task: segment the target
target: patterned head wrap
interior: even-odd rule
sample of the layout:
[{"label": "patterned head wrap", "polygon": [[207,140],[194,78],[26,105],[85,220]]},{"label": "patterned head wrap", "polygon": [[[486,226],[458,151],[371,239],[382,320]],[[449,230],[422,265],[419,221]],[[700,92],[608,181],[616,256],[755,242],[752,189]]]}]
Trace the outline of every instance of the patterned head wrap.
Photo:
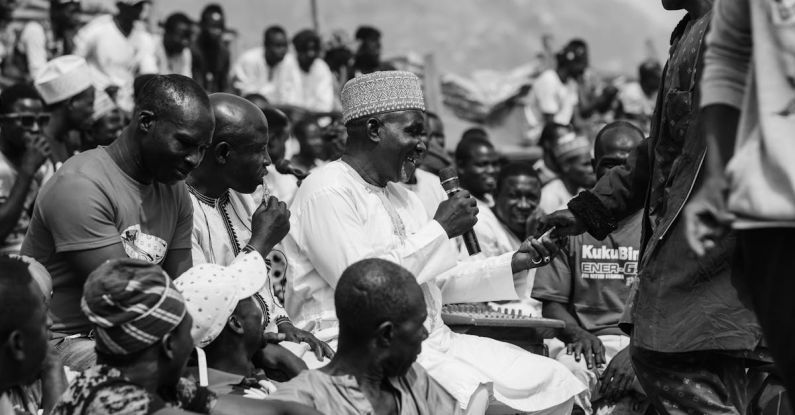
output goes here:
[{"label": "patterned head wrap", "polygon": [[352,120],[367,116],[390,112],[410,110],[426,111],[420,79],[412,73],[403,71],[381,71],[359,76],[348,81],[341,91],[341,99],[343,110],[343,123],[347,123]]},{"label": "patterned head wrap", "polygon": [[552,151],[555,158],[561,160],[574,155],[585,154],[590,154],[591,149],[591,145],[588,139],[584,137],[576,135],[575,133],[569,133],[559,138],[558,138]]},{"label": "patterned head wrap", "polygon": [[96,345],[97,351],[112,355],[127,355],[144,349],[160,340],[179,325],[187,313],[183,297],[175,288],[170,278],[160,267],[141,260],[129,259],[114,259],[103,264],[90,274],[84,286],[81,308],[91,322],[95,325]]}]

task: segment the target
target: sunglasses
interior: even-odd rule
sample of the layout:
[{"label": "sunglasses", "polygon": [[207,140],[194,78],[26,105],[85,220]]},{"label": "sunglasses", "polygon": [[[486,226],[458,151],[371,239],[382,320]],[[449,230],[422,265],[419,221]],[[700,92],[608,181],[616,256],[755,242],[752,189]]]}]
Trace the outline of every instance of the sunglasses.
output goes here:
[{"label": "sunglasses", "polygon": [[48,124],[51,116],[49,113],[11,113],[0,115],[0,120],[5,121],[19,122],[22,127],[27,128],[31,128],[36,124],[39,126],[44,126]]}]

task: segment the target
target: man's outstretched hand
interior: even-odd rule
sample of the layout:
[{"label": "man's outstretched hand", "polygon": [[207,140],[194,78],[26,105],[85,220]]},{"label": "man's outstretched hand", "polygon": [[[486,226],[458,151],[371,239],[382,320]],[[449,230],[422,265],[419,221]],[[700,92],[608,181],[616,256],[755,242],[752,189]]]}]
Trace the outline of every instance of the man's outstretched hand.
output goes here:
[{"label": "man's outstretched hand", "polygon": [[684,217],[686,228],[685,233],[687,241],[691,249],[699,256],[703,256],[719,242],[728,232],[735,216],[728,211],[726,200],[728,189],[728,182],[722,173],[711,173],[705,180],[703,185],[686,204],[684,210]]},{"label": "man's outstretched hand", "polygon": [[552,238],[560,238],[568,236],[575,236],[583,233],[587,230],[584,223],[579,219],[568,209],[563,209],[552,213],[540,219],[540,230],[545,231],[551,228],[555,228],[552,233]]},{"label": "man's outstretched hand", "polygon": [[330,359],[334,356],[334,352],[329,345],[317,338],[310,332],[297,328],[288,322],[279,324],[279,333],[285,335],[285,340],[296,343],[307,343],[312,351],[313,351],[318,361],[322,361],[325,356]]}]

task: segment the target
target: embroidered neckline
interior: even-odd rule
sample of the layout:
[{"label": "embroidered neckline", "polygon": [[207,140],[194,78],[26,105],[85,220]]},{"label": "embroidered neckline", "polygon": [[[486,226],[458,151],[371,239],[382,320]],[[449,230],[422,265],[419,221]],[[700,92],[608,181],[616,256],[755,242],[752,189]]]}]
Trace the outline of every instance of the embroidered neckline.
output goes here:
[{"label": "embroidered neckline", "polygon": [[193,195],[201,202],[212,207],[214,207],[228,203],[230,199],[229,190],[225,191],[221,196],[217,198],[213,198],[205,195],[201,193],[195,188],[189,184],[185,183],[188,190]]},{"label": "embroidered neckline", "polygon": [[186,183],[186,185],[189,191],[199,202],[207,205],[215,209],[220,213],[233,249],[233,253],[235,257],[240,253],[241,249],[240,243],[228,212],[225,208],[230,202],[230,195],[229,190],[225,191],[219,198],[213,198],[202,194],[192,186]]}]

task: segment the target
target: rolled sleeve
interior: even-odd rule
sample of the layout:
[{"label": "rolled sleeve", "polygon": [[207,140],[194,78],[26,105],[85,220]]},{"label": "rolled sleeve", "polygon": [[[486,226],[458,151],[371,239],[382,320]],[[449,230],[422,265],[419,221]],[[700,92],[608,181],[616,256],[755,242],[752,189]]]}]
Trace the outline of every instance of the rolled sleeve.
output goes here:
[{"label": "rolled sleeve", "polygon": [[716,104],[724,104],[741,109],[751,62],[752,50],[752,41],[749,0],[717,0],[713,8],[713,13],[710,31],[706,39],[707,48],[704,57],[704,72],[701,84],[701,107]]}]

